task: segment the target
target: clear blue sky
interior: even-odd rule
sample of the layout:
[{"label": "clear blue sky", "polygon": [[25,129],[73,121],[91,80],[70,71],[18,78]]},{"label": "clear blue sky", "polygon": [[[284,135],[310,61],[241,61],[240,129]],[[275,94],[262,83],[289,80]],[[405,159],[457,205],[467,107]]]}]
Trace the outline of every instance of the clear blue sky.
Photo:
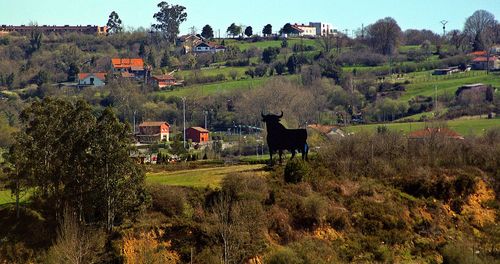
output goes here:
[{"label": "clear blue sky", "polygon": [[[255,32],[260,32],[265,24],[271,23],[275,32],[287,22],[307,23],[311,21],[332,23],[335,28],[342,30],[347,29],[351,31],[374,22],[378,19],[389,16],[395,18],[403,30],[411,28],[422,29],[430,29],[436,32],[442,32],[440,20],[448,20],[447,29],[461,29],[466,18],[472,14],[475,10],[484,9],[494,14],[500,21],[500,0],[309,0],[213,0],[209,1],[197,0],[177,0],[166,2],[183,5],[187,8],[188,18],[181,26],[181,33],[187,33],[190,27],[194,26],[200,31],[205,24],[210,24],[215,31],[221,29],[221,36],[232,22],[243,25],[251,25]],[[110,12],[114,10],[118,13],[126,27],[143,27],[148,28],[154,21],[152,16],[158,10],[156,6],[161,0],[42,0],[0,0],[0,24],[10,24],[15,25],[36,22],[40,25],[53,24],[88,25],[86,24],[105,25]]]}]

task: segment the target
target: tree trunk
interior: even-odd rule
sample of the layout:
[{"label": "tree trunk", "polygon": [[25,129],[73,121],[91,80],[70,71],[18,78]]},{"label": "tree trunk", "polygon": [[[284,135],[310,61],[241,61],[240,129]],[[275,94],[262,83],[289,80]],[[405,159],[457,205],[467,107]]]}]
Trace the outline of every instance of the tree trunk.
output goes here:
[{"label": "tree trunk", "polygon": [[111,230],[112,225],[111,220],[111,200],[109,186],[109,166],[106,160],[106,183],[105,189],[106,191],[106,208],[107,224],[106,222],[107,231],[110,232]]},{"label": "tree trunk", "polygon": [[17,173],[16,174],[16,206],[16,218],[19,219],[20,217],[20,205],[19,207],[20,194],[19,177]]}]

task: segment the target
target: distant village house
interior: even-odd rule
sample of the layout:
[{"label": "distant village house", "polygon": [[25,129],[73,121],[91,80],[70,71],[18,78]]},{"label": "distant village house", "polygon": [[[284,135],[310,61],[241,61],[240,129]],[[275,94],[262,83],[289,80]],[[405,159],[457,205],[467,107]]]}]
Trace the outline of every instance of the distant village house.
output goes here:
[{"label": "distant village house", "polygon": [[163,141],[169,141],[170,125],[166,122],[145,121],[139,125],[139,131],[136,136],[139,142],[144,144],[148,144],[155,143]]},{"label": "distant village house", "polygon": [[499,70],[500,68],[500,60],[498,57],[494,56],[490,56],[489,58],[485,56],[479,56],[473,59],[471,64],[473,70],[485,70],[488,68],[488,64],[490,70]]},{"label": "distant village house", "polygon": [[312,37],[316,36],[316,27],[302,24],[294,24],[290,27],[292,27],[292,32],[291,32],[287,35],[292,36],[299,36]]},{"label": "distant village house", "polygon": [[209,131],[201,127],[191,127],[186,129],[186,139],[196,143],[205,143],[209,141]]},{"label": "distant village house", "polygon": [[153,75],[150,79],[150,83],[160,89],[166,88],[174,86],[182,85],[182,83],[181,81],[177,81],[175,77],[171,74],[164,74],[162,75]]},{"label": "distant village house", "polygon": [[78,86],[103,86],[105,85],[106,73],[79,73],[77,77],[78,81]]},{"label": "distant village house", "polygon": [[[451,67],[440,69],[435,69],[433,73],[431,74],[436,75],[451,75],[451,74],[460,72],[460,70],[458,66],[453,66],[455,67]],[[466,68],[465,70],[469,69],[470,71],[470,68]]]},{"label": "distant village house", "polygon": [[320,36],[335,35],[336,33],[336,31],[330,23],[318,22],[310,22],[309,25],[316,28],[316,36]]},{"label": "distant village house", "polygon": [[200,43],[194,47],[193,52],[198,53],[212,53],[223,52],[226,50],[225,46],[220,45],[216,43],[210,42],[204,42]]},{"label": "distant village house", "polygon": [[106,35],[109,30],[107,26],[97,26],[93,25],[79,26],[72,26],[68,25],[60,26],[52,25],[54,26],[46,25],[41,26],[35,25],[27,25],[29,26],[22,25],[18,26],[8,25],[0,25],[0,35],[9,33],[13,32],[17,32],[21,34],[30,34],[33,30],[37,30],[47,34],[52,33],[57,33],[61,34],[68,33],[95,34],[93,35]]},{"label": "distant village house", "polygon": [[128,78],[136,78],[140,79],[144,78],[147,74],[147,70],[145,66],[142,58],[113,58],[111,59],[113,70],[113,72],[121,75],[121,77]]}]

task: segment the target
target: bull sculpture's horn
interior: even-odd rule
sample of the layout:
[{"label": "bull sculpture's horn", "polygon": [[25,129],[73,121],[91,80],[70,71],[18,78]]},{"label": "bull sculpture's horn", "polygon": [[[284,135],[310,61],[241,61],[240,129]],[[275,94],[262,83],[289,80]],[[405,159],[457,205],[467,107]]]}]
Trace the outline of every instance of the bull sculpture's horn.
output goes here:
[{"label": "bull sculpture's horn", "polygon": [[262,111],[261,112],[261,116],[264,118],[265,117]]},{"label": "bull sculpture's horn", "polygon": [[281,118],[283,117],[283,111],[281,111],[281,115],[278,117]]}]

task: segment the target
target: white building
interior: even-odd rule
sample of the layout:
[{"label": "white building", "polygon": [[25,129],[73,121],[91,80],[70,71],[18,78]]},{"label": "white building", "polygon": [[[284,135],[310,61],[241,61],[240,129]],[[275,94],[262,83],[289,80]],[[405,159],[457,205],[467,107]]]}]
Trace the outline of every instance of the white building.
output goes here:
[{"label": "white building", "polygon": [[316,30],[315,34],[318,36],[334,35],[336,31],[335,30],[332,25],[333,24],[328,23],[318,22],[310,22],[309,25],[310,26],[315,28]]},{"label": "white building", "polygon": [[77,77],[78,85],[81,86],[103,86],[105,85],[105,81],[106,73],[79,73]]}]

